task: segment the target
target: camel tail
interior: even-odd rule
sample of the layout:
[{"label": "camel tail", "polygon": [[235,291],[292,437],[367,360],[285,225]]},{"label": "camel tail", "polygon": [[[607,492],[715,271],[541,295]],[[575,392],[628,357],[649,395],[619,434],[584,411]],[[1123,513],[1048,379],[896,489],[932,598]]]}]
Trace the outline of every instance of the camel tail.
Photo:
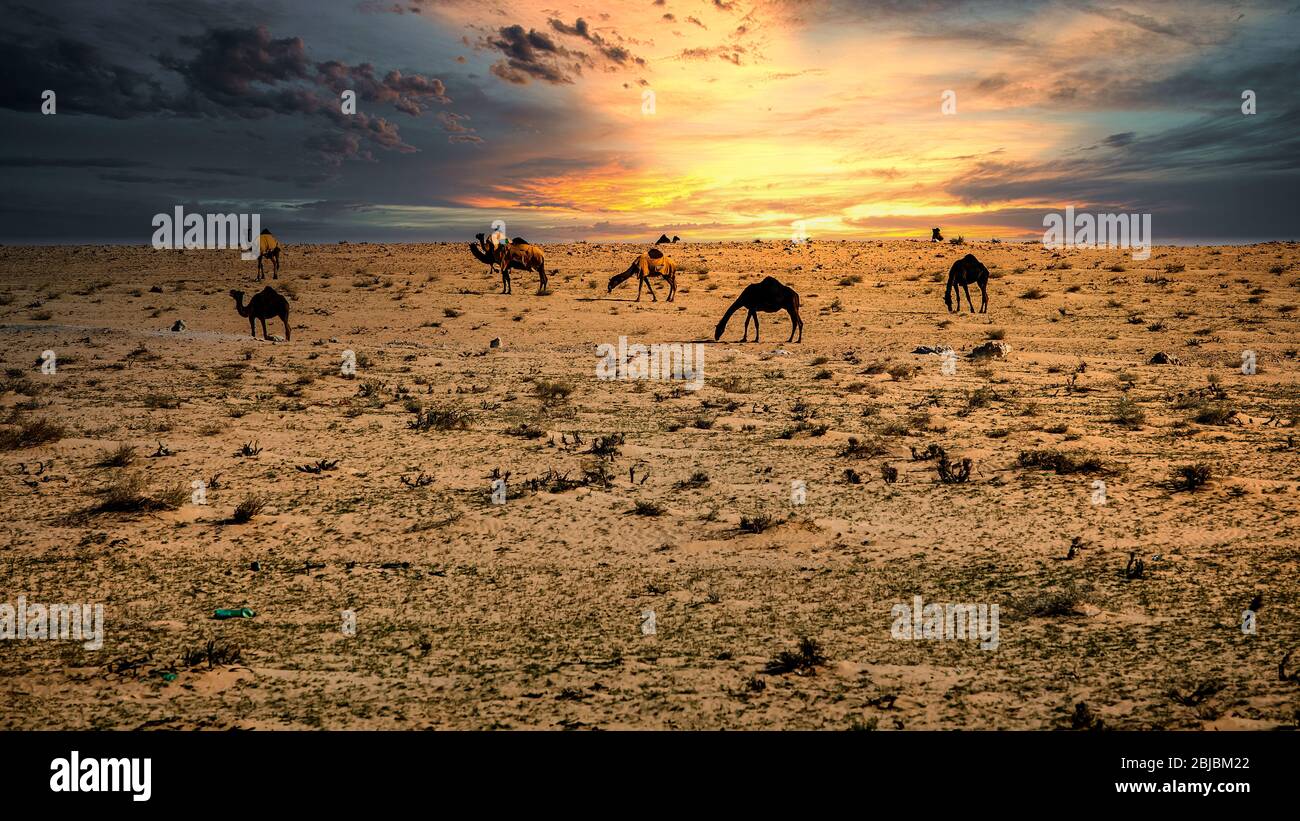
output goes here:
[{"label": "camel tail", "polygon": [[742,295],[737,298],[724,314],[715,328],[715,341],[720,339],[731,316],[743,306],[743,291]]}]

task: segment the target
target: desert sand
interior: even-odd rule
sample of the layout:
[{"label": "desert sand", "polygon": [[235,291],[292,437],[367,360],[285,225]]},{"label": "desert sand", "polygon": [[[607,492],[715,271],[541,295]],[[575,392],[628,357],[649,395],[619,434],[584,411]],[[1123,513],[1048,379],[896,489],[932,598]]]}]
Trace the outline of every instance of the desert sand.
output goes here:
[{"label": "desert sand", "polygon": [[[545,244],[551,293],[536,296],[536,274],[516,272],[511,296],[463,244],[294,246],[289,238],[279,280],[256,283],[254,265],[227,251],[172,252],[114,246],[0,248],[0,335],[5,373],[0,401],[0,600],[102,603],[105,646],[95,652],[74,641],[0,640],[0,728],[531,728],[1222,729],[1296,727],[1300,713],[1299,649],[1297,244],[1161,248],[1143,262],[1120,250],[1051,250],[1034,243],[849,242],[680,244],[667,249],[681,270],[676,301],[635,301],[635,279],[606,296],[604,283],[644,250],[634,245]],[[705,386],[596,379],[596,345],[703,342]],[[893,639],[891,607],[923,600],[1000,606],[1000,644]],[[761,314],[761,343],[740,343],[742,311],[715,345],[712,328],[742,287],[771,274],[802,296],[803,343],[791,343],[785,314]],[[227,291],[257,292],[267,283],[291,299],[292,342],[253,340]],[[991,268],[988,314],[948,314],[941,296],[950,263],[970,251]],[[972,466],[967,482],[942,483],[929,444]],[[1006,343],[1006,356],[975,361],[965,354],[990,339]],[[946,375],[940,355],[912,353],[921,346],[954,348],[957,370]],[[1242,632],[1242,612],[1260,594],[1255,633]],[[253,618],[214,620],[215,608],[252,608]],[[505,478],[506,503],[492,503],[493,477]],[[356,375],[340,373],[344,350],[355,352]],[[55,351],[56,373],[40,373],[44,350]],[[206,483],[206,505],[191,500],[194,481]],[[1245,350],[1255,352],[1256,373],[1241,372]],[[792,504],[792,482],[806,486],[805,504]],[[643,635],[643,612],[654,611],[654,635]]]}]

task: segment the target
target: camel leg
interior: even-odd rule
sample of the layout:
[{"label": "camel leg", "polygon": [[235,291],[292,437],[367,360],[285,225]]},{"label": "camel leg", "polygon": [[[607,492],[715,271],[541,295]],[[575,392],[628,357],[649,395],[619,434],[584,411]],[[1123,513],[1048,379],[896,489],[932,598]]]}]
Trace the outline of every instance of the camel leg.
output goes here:
[{"label": "camel leg", "polygon": [[638,294],[635,301],[639,302],[641,298],[643,285],[644,285],[644,278],[638,275]]},{"label": "camel leg", "polygon": [[263,339],[270,339],[267,331],[266,320],[263,316],[260,320],[263,332]]},{"label": "camel leg", "polygon": [[291,339],[290,332],[290,328],[288,322],[288,312],[282,314],[280,318],[282,319],[284,325],[285,333],[285,338],[287,342]]},{"label": "camel leg", "polygon": [[759,342],[759,318],[758,313],[751,310],[751,315],[754,320],[755,334],[755,338],[754,342],[757,343]]},{"label": "camel leg", "polygon": [[501,272],[503,287],[502,294],[507,294],[511,293],[511,282],[509,274],[510,267],[510,263],[507,262],[502,264]]},{"label": "camel leg", "polygon": [[979,285],[982,295],[982,302],[980,310],[980,313],[986,313],[988,301],[986,284],[980,281]]},{"label": "camel leg", "polygon": [[643,277],[647,290],[650,292],[653,301],[657,302],[657,297],[650,279],[648,276]]},{"label": "camel leg", "polygon": [[677,288],[676,284],[675,277],[669,281],[670,290],[667,299],[668,302],[673,302],[675,294]]},{"label": "camel leg", "polygon": [[544,293],[547,289],[547,285],[548,281],[545,269],[545,264],[543,262],[538,265],[537,271],[539,275],[539,288],[537,293],[540,294]]},{"label": "camel leg", "polygon": [[273,266],[273,279],[278,279],[278,273],[280,265],[279,259],[279,255],[278,250],[272,258]]},{"label": "camel leg", "polygon": [[250,335],[256,340],[256,331],[255,318],[250,314],[249,318],[250,326]]},{"label": "camel leg", "polygon": [[261,282],[264,278],[263,257],[261,253],[257,258],[257,267],[258,273],[257,280]]},{"label": "camel leg", "polygon": [[[974,313],[975,311],[971,297],[969,291],[969,287],[968,283],[963,283],[962,287],[965,293],[967,301],[969,307],[971,312]],[[960,300],[960,294],[959,296],[959,302]],[[958,306],[960,309],[960,304]]]},{"label": "camel leg", "polygon": [[[796,327],[800,326],[799,320],[796,314],[792,309],[788,309],[788,313],[790,314],[791,322],[791,331],[787,343],[794,341]],[[800,329],[800,342],[801,340],[801,327]]]}]

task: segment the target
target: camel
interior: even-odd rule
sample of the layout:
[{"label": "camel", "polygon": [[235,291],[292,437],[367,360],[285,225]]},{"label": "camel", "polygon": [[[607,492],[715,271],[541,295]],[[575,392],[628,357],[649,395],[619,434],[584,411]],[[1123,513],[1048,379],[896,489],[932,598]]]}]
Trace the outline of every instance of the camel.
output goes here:
[{"label": "camel", "polygon": [[792,321],[791,334],[787,342],[793,341],[797,328],[799,336],[798,342],[802,342],[803,322],[799,314],[799,298],[796,292],[773,277],[768,276],[759,283],[748,285],[726,312],[717,325],[715,331],[715,341],[720,339],[732,314],[740,308],[744,308],[748,310],[742,342],[746,340],[749,322],[753,320],[755,328],[755,342],[759,342],[759,326],[757,312],[767,312],[788,311]]},{"label": "camel", "polygon": [[266,324],[266,319],[279,316],[284,324],[286,342],[290,339],[290,329],[288,321],[289,307],[287,300],[268,285],[262,291],[251,298],[247,306],[243,304],[244,291],[230,290],[230,294],[235,300],[238,314],[249,319],[251,335],[256,339],[255,320],[261,320],[263,338],[269,339]]},{"label": "camel", "polygon": [[650,276],[659,276],[669,284],[669,292],[666,301],[672,302],[677,288],[676,277],[677,267],[672,260],[656,249],[651,249],[634,260],[626,271],[611,278],[608,284],[607,293],[611,293],[614,288],[633,276],[638,276],[638,293],[635,301],[640,301],[643,286],[651,292],[652,300],[657,301],[657,297],[650,281]]},{"label": "camel", "polygon": [[501,263],[501,272],[503,283],[503,294],[512,293],[510,274],[511,268],[536,271],[539,275],[539,295],[546,292],[548,282],[545,267],[544,252],[539,246],[533,245],[520,238],[515,238],[510,244],[499,246],[502,250]]},{"label": "camel", "polygon": [[[971,253],[958,260],[951,266],[945,290],[944,300],[950,313],[953,309],[951,294],[960,286],[965,292],[967,301],[972,313],[975,311],[970,295],[968,285],[973,282],[978,285],[982,293],[982,304],[979,312],[984,313],[988,310],[987,283],[990,275],[988,269]],[[960,312],[961,293],[957,291],[957,303],[956,312]]]},{"label": "camel", "polygon": [[471,243],[469,248],[477,259],[490,267],[490,273],[495,274],[500,261],[500,245],[489,241],[483,233],[476,234],[477,244]]},{"label": "camel", "polygon": [[674,244],[679,242],[680,238],[675,234],[670,241],[666,234],[661,234],[660,238],[654,242],[656,245],[661,244]]},{"label": "camel", "polygon": [[932,242],[942,242],[943,238],[940,233],[940,228],[936,227],[932,229]]},{"label": "camel", "polygon": [[475,234],[479,244],[471,243],[469,247],[476,258],[488,265],[493,270],[500,265],[503,284],[502,294],[512,294],[509,272],[511,268],[536,271],[539,275],[540,281],[538,293],[545,293],[548,281],[545,269],[544,252],[539,246],[533,245],[518,236],[508,244],[499,244],[494,246],[484,238],[483,234]]},{"label": "camel", "polygon": [[281,248],[277,240],[267,229],[263,229],[259,237],[259,254],[257,258],[258,274],[257,280],[261,282],[264,278],[263,258],[270,258],[273,264],[273,279],[278,279],[278,272],[280,265]]}]

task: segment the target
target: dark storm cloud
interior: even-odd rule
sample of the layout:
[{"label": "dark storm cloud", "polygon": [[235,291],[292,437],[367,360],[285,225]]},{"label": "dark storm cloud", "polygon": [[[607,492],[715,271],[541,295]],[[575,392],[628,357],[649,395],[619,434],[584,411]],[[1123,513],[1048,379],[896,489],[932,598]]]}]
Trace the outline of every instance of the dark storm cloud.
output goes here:
[{"label": "dark storm cloud", "polygon": [[306,80],[312,69],[301,37],[273,38],[265,27],[244,29],[211,29],[201,35],[181,37],[181,44],[198,50],[194,56],[184,60],[165,53],[158,58],[161,65],[183,76],[192,92],[230,110],[273,107],[273,91],[262,90],[257,86],[272,86],[288,82]]},{"label": "dark storm cloud", "polygon": [[46,42],[25,42],[10,35],[0,51],[0,73],[18,80],[0,87],[0,107],[21,111],[39,111],[43,89],[55,90],[58,113],[95,115],[118,119],[158,116],[263,118],[286,115],[323,116],[352,136],[315,139],[311,147],[333,164],[344,157],[373,158],[352,144],[359,135],[380,149],[403,151],[415,150],[401,139],[398,128],[382,117],[364,114],[342,115],[338,95],[345,90],[355,90],[359,101],[387,105],[416,118],[435,104],[451,103],[442,79],[392,70],[380,76],[369,62],[354,66],[335,60],[312,63],[302,37],[275,37],[264,27],[242,29],[216,28],[178,38],[177,47],[193,53],[180,57],[170,48],[156,58],[156,65],[180,77],[182,88],[170,91],[159,79],[140,70],[107,61],[95,46],[65,37]]},{"label": "dark storm cloud", "polygon": [[380,77],[369,62],[353,66],[336,60],[314,63],[309,60],[303,40],[298,37],[274,38],[265,27],[246,29],[213,29],[180,41],[197,52],[186,60],[167,54],[160,57],[159,63],[185,79],[188,92],[172,106],[179,113],[213,114],[226,113],[245,118],[258,118],[289,113],[324,116],[345,133],[312,136],[304,146],[332,166],[347,159],[374,160],[374,154],[360,144],[363,138],[373,147],[406,153],[416,150],[402,139],[398,127],[384,118],[364,113],[342,114],[339,100],[343,91],[355,91],[360,102],[387,104],[416,118],[436,103],[451,103],[443,80],[391,70]]},{"label": "dark storm cloud", "polygon": [[337,61],[327,61],[316,66],[320,81],[337,95],[346,90],[354,90],[362,101],[391,104],[400,111],[415,116],[429,109],[431,102],[450,103],[443,80],[415,75],[404,75],[397,70],[390,71],[381,78],[377,77],[373,66],[367,62],[353,67]]},{"label": "dark storm cloud", "polygon": [[61,113],[80,113],[122,119],[158,111],[163,99],[163,88],[157,80],[137,70],[118,64],[107,62],[97,48],[87,43],[64,37],[48,40],[26,40],[11,34],[0,40],[0,76],[7,78],[0,85],[0,108],[34,112],[40,109],[43,91],[48,88],[56,92],[57,110]]},{"label": "dark storm cloud", "polygon": [[585,19],[579,17],[573,25],[569,25],[556,18],[549,18],[548,23],[552,29],[562,34],[580,38],[596,46],[599,53],[612,62],[621,65],[632,62],[638,65],[645,65],[644,59],[634,56],[624,47],[610,43],[600,35],[591,30],[589,25]]},{"label": "dark storm cloud", "polygon": [[522,85],[534,79],[554,84],[570,84],[581,72],[581,63],[586,57],[557,44],[547,35],[532,29],[526,31],[521,25],[515,25],[500,28],[495,36],[489,36],[484,39],[484,46],[500,51],[506,59],[493,64],[490,70],[496,76],[510,83]]},{"label": "dark storm cloud", "polygon": [[[1300,176],[1300,109],[1269,116],[1208,117],[1145,137],[1131,133],[1113,134],[1096,147],[1102,150],[1059,162],[1027,163],[978,162],[970,171],[946,183],[943,188],[966,205],[1024,199],[1062,203],[1106,203],[1117,207],[1161,212],[1188,208],[1188,203],[1176,201],[1168,192],[1189,177],[1197,178],[1205,189],[1216,179],[1227,189],[1248,179],[1264,193],[1294,187]],[[1273,216],[1278,226],[1290,219],[1280,199],[1274,197],[1274,205],[1282,209]],[[1200,205],[1213,211],[1218,205],[1212,197]]]}]

